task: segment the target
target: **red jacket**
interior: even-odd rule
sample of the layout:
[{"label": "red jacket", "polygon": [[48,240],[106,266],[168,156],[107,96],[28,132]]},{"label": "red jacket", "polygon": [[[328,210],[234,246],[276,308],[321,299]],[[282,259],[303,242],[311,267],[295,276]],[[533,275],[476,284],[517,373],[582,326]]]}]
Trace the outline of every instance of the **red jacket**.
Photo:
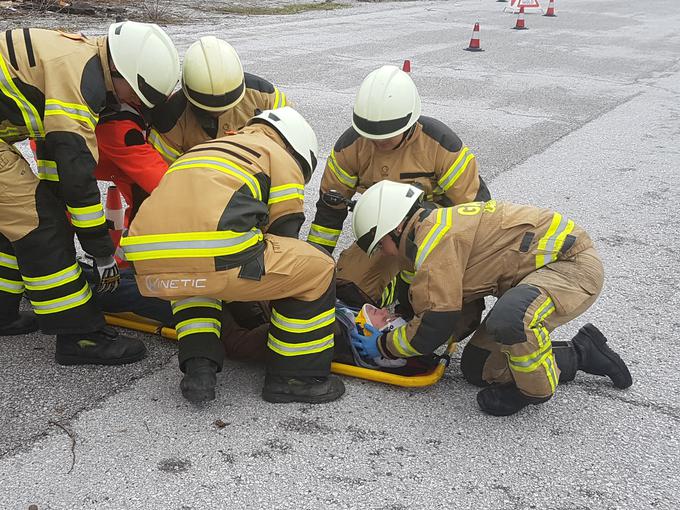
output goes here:
[{"label": "red jacket", "polygon": [[103,113],[96,128],[96,134],[99,153],[99,160],[94,174],[98,180],[111,181],[118,187],[128,206],[125,224],[128,226],[142,202],[156,187],[169,167],[162,157],[146,140],[146,123],[138,112],[124,105],[120,111],[112,111]]}]

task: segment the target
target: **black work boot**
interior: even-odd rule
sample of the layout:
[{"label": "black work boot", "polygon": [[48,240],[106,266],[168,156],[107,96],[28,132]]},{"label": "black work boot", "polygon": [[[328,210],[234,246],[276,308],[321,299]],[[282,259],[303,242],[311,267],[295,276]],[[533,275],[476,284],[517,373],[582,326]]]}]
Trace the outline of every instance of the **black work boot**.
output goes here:
[{"label": "black work boot", "polygon": [[276,403],[305,402],[303,403],[326,403],[337,399],[344,394],[345,388],[343,383],[336,375],[331,375],[324,377],[299,377],[295,378],[283,376],[279,376],[267,374],[265,378],[265,382],[262,394],[263,399],[269,402]]},{"label": "black work boot", "polygon": [[119,334],[115,329],[108,327],[91,333],[57,334],[55,359],[59,365],[81,365],[85,364],[106,365],[116,365],[136,362],[146,357],[147,351],[143,341]]},{"label": "black work boot", "polygon": [[183,396],[190,402],[195,403],[210,401],[215,399],[216,376],[218,367],[216,363],[206,358],[189,358],[184,364],[183,370],[185,374],[180,383],[180,388]]},{"label": "black work boot", "polygon": [[578,358],[578,369],[590,374],[604,376],[608,376],[616,387],[623,389],[632,386],[632,377],[624,361],[608,346],[606,337],[591,323],[586,323],[573,338],[572,342],[576,350]]},{"label": "black work boot", "polygon": [[0,336],[4,336],[21,335],[31,333],[37,331],[39,327],[38,321],[36,316],[33,312],[25,311],[20,311],[18,317],[12,321],[0,324]]},{"label": "black work boot", "polygon": [[545,402],[552,397],[541,398],[529,397],[525,395],[512,383],[499,385],[493,385],[483,389],[477,393],[477,401],[481,409],[488,414],[495,416],[508,416],[514,414],[530,404],[536,405]]}]

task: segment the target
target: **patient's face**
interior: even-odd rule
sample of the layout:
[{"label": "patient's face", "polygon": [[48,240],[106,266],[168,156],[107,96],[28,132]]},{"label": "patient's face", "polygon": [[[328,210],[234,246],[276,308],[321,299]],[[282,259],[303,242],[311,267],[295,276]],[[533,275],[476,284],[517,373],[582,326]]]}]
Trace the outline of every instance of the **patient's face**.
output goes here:
[{"label": "patient's face", "polygon": [[387,308],[381,308],[367,307],[367,312],[368,318],[371,324],[378,329],[384,328],[390,320],[394,318],[389,312]]}]

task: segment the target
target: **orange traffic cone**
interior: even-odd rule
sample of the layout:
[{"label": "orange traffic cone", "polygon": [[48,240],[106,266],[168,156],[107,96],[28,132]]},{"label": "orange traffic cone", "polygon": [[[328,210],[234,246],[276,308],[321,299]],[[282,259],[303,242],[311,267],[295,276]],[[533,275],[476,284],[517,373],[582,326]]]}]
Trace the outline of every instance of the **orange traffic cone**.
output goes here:
[{"label": "orange traffic cone", "polygon": [[464,50],[469,51],[477,52],[484,51],[480,46],[480,40],[479,36],[480,30],[479,22],[476,22],[473,27],[473,31],[469,45],[466,49],[465,47]]},{"label": "orange traffic cone", "polygon": [[120,268],[127,267],[127,263],[124,262],[124,255],[122,250],[119,245],[125,226],[125,209],[122,203],[122,197],[119,189],[114,185],[110,185],[107,192],[105,207],[105,216],[110,225],[109,234],[116,249],[115,254],[116,259]]},{"label": "orange traffic cone", "polygon": [[518,14],[518,18],[517,19],[516,24],[513,28],[513,29],[520,30],[524,30],[528,29],[525,25],[524,6],[522,5]]},{"label": "orange traffic cone", "polygon": [[402,71],[409,73],[411,72],[411,63],[409,59],[405,59],[403,63]]},{"label": "orange traffic cone", "polygon": [[556,17],[555,10],[554,0],[550,0],[548,7],[544,16],[551,17]]}]

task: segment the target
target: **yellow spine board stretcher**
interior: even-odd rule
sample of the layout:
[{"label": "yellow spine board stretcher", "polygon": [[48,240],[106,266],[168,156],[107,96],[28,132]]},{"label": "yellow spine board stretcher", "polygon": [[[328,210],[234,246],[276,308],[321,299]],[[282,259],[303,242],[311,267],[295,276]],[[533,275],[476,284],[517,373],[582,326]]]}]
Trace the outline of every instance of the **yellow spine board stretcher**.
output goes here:
[{"label": "yellow spine board stretcher", "polygon": [[[408,376],[394,374],[382,371],[334,362],[331,363],[331,371],[336,374],[404,387],[425,387],[437,383],[442,377],[448,365],[450,355],[455,352],[457,343],[451,340],[447,346],[445,353],[440,359],[436,367],[429,372],[420,375]],[[177,334],[174,328],[165,327],[158,323],[132,313],[123,313],[119,314],[105,314],[106,322],[110,325],[162,336],[167,339],[177,341]]]}]

